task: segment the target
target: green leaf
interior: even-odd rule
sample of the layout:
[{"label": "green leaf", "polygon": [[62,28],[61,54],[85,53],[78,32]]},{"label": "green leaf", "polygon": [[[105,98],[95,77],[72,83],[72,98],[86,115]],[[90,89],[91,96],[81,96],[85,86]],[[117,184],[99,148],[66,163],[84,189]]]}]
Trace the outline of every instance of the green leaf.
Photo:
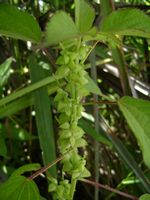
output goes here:
[{"label": "green leaf", "polygon": [[[44,87],[39,89],[33,93],[34,104],[36,115],[36,122],[40,144],[41,149],[43,153],[43,159],[45,166],[56,159],[55,144],[53,125],[53,124],[50,101],[48,94],[48,90],[47,87]],[[42,68],[42,67],[35,56],[36,55],[32,55],[29,62],[31,77],[31,81],[35,83],[36,82],[48,76],[48,74],[46,74],[46,70]],[[52,166],[48,171],[52,176],[56,177],[57,172],[56,167],[57,166]]]},{"label": "green leaf", "polygon": [[150,140],[150,102],[144,100],[136,99],[129,97],[122,97],[118,102],[119,106],[125,117],[129,125],[136,137],[142,150],[144,160],[148,167],[150,167],[150,156],[149,152]]},{"label": "green leaf", "polygon": [[17,176],[21,175],[26,172],[35,171],[39,169],[41,167],[40,164],[36,163],[29,163],[31,164],[27,164],[22,166],[17,169],[12,173],[11,178],[13,177],[17,177]]},{"label": "green leaf", "polygon": [[100,127],[99,125],[100,130],[104,132],[107,137],[114,146],[116,149],[119,155],[119,158],[123,158],[122,159],[127,165],[136,175],[139,179],[142,184],[148,193],[149,191],[150,193],[150,189],[149,180],[148,182],[147,178],[141,169],[138,165],[138,164],[135,159],[130,153],[126,147],[121,140],[116,137],[113,135],[109,133],[110,127],[105,120],[101,115],[99,115],[100,121]]},{"label": "green leaf", "polygon": [[[6,138],[12,139],[15,140],[25,141],[35,139],[39,138],[38,137],[33,135],[30,135],[29,132],[28,132],[24,129],[20,127],[15,127],[13,123],[12,125],[10,122],[10,128],[12,132],[11,136],[7,135],[6,134]],[[5,132],[7,132],[7,130],[5,130],[5,126],[4,128]]]},{"label": "green leaf", "polygon": [[[33,101],[32,94],[24,96],[19,99],[15,99],[13,102],[9,102],[7,105],[3,106],[0,107],[0,119],[5,117],[8,116],[15,114],[21,110],[26,108],[27,107],[31,106],[33,103]],[[52,83],[52,84],[48,86],[48,93],[49,95],[52,94],[57,91],[58,87],[58,84],[54,83]],[[24,136],[24,140],[28,140],[29,138],[29,133],[27,138],[27,134],[24,133],[23,136]],[[63,85],[64,85],[65,82],[61,81],[60,80],[60,84]],[[19,135],[15,138],[19,139]],[[31,140],[31,137],[30,138]]]},{"label": "green leaf", "polygon": [[17,39],[21,39],[27,41],[29,40],[30,41],[34,42],[39,43],[41,39],[41,31],[39,26],[35,19],[27,13],[20,10],[10,5],[1,3],[0,6],[0,34],[5,36],[12,37]]},{"label": "green leaf", "polygon": [[10,75],[10,70],[11,64],[13,60],[13,58],[9,58],[4,61],[6,62],[3,62],[0,66],[0,87],[4,85],[4,83],[5,85]]},{"label": "green leaf", "polygon": [[2,133],[1,132],[0,130],[0,156],[6,157],[7,155],[7,148],[5,143],[5,139]]},{"label": "green leaf", "polygon": [[113,12],[105,18],[101,25],[101,31],[112,33],[120,35],[127,35],[145,37],[150,37],[150,25],[149,27],[150,21],[150,17],[143,12],[137,9],[120,9],[122,10],[115,11]]},{"label": "green leaf", "polygon": [[34,181],[28,179],[22,176],[17,176],[19,177],[15,177],[11,178],[7,181],[4,184],[0,185],[0,199],[5,200],[35,200],[39,200],[41,199],[38,188],[34,182]]},{"label": "green leaf", "polygon": [[45,198],[41,196],[41,199],[39,200],[47,200]]},{"label": "green leaf", "polygon": [[111,141],[110,143],[109,140],[105,137],[103,132],[100,130],[100,131],[98,134],[94,128],[92,123],[88,120],[86,120],[82,118],[82,119],[79,120],[79,126],[83,128],[84,131],[97,141],[101,142],[102,143],[107,145],[111,145]]},{"label": "green leaf", "polygon": [[76,24],[80,32],[83,33],[87,32],[91,27],[93,23],[95,17],[95,13],[93,8],[84,0],[75,0],[75,18]]},{"label": "green leaf", "polygon": [[146,194],[142,195],[139,199],[140,200],[150,200],[150,194]]},{"label": "green leaf", "polygon": [[46,37],[44,43],[47,47],[49,45],[58,44],[60,42],[64,41],[68,39],[71,39],[78,36],[78,31],[76,26],[71,18],[66,12],[62,11],[58,11],[58,13],[57,11],[49,22],[48,22],[45,35],[46,35]]},{"label": "green leaf", "polygon": [[99,88],[95,82],[94,82],[92,78],[90,78],[90,77],[87,73],[85,76],[88,82],[85,84],[85,89],[86,87],[87,91],[95,94],[101,95],[101,92]]},{"label": "green leaf", "polygon": [[61,75],[60,77],[60,75],[47,77],[39,81],[24,88],[19,90],[18,91],[11,94],[4,98],[0,99],[0,107],[6,105],[6,104],[11,102],[23,96],[28,94],[29,93],[33,92],[34,90],[38,90],[37,89],[47,85],[51,83],[53,83],[57,81],[55,80],[59,80],[63,78],[63,76],[64,78],[66,74]]}]

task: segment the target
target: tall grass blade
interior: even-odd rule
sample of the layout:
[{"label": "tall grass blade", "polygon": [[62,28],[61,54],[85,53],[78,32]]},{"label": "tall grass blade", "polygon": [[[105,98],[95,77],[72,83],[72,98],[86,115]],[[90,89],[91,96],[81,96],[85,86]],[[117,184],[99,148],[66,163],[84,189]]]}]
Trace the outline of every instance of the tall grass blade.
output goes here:
[{"label": "tall grass blade", "polygon": [[[44,166],[56,159],[55,145],[53,129],[53,125],[51,109],[50,102],[49,98],[48,93],[47,87],[43,87],[34,92],[33,96],[34,100],[34,106],[36,114],[36,121],[40,143],[41,148],[43,155]],[[38,63],[35,57],[31,55],[30,60],[30,70],[32,83],[40,80],[46,77],[48,75],[45,73],[45,69],[42,68]],[[48,171],[52,176],[56,177],[56,166],[51,167]]]},{"label": "tall grass blade", "polygon": [[140,181],[141,183],[144,187],[147,192],[150,192],[150,185],[146,177],[142,171],[139,167],[137,163],[133,157],[132,156],[127,149],[120,140],[111,134],[108,133],[112,131],[111,130],[109,126],[105,121],[105,120],[101,115],[100,117],[100,127],[105,133],[107,137],[111,142],[114,146],[120,156],[126,163],[130,169],[132,169],[135,174]]},{"label": "tall grass blade", "polygon": [[21,97],[28,94],[29,93],[33,92],[33,91],[38,89],[51,83],[55,82],[61,79],[66,75],[64,73],[63,76],[58,75],[56,76],[47,77],[41,80],[36,82],[36,83],[30,85],[24,88],[19,90],[19,91],[13,93],[6,97],[1,99],[0,102],[0,107],[4,105]]}]

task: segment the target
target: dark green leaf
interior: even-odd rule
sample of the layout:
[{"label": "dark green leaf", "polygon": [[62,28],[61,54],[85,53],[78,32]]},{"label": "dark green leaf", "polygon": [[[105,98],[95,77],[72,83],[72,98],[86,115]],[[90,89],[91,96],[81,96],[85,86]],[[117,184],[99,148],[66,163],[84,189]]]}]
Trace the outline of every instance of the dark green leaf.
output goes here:
[{"label": "dark green leaf", "polygon": [[[56,159],[55,146],[54,134],[53,127],[53,123],[51,109],[50,101],[49,99],[47,86],[39,89],[33,93],[34,103],[35,110],[36,114],[36,122],[38,130],[38,134],[40,142],[40,144],[43,154],[43,159],[45,166]],[[30,68],[31,78],[32,82],[36,82],[46,77],[47,77],[46,70],[42,68],[42,67],[38,62],[38,61],[34,55],[30,57]],[[56,166],[54,166],[48,170],[50,174],[56,177]]]},{"label": "dark green leaf", "polygon": [[150,167],[150,156],[149,152],[150,140],[150,102],[144,100],[136,99],[129,97],[122,97],[118,102],[119,106],[125,117],[128,123],[136,137],[142,150],[143,154],[144,160],[148,167]]},{"label": "dark green leaf", "polygon": [[39,200],[47,200],[45,198],[41,196],[41,199]]},{"label": "dark green leaf", "polygon": [[[52,83],[56,82],[56,80],[59,80],[63,78],[63,76],[64,78],[66,74],[61,75],[48,77],[47,77],[37,82],[15,92],[11,94],[4,98],[0,99],[0,107],[6,105],[6,104],[11,102],[21,97],[38,89],[39,88],[40,88],[49,84]],[[52,87],[52,91],[54,91],[56,90],[56,87],[55,90],[53,90],[53,88]]]},{"label": "dark green leaf", "polygon": [[105,137],[103,132],[97,133],[93,126],[91,122],[84,119],[80,119],[79,124],[79,126],[81,126],[85,132],[95,139],[96,140],[102,143],[107,145],[111,145],[111,144],[107,138]]},{"label": "dark green leaf", "polygon": [[8,77],[9,79],[10,74],[10,70],[11,64],[13,60],[13,58],[7,58],[9,59],[5,60],[5,62],[0,65],[0,87],[4,85],[5,84],[6,84]]},{"label": "dark green leaf", "polygon": [[87,32],[91,27],[93,23],[95,17],[95,13],[93,8],[84,0],[75,0],[75,18],[76,24],[80,32],[83,33]]},{"label": "dark green leaf", "polygon": [[[28,95],[21,97],[21,98],[7,104],[7,105],[0,107],[0,119],[5,117],[8,116],[15,114],[21,110],[32,105],[33,105],[33,99],[31,94],[29,95]],[[48,86],[48,93],[49,95],[52,94],[57,91],[58,87],[59,86],[55,83],[52,83],[52,84]],[[23,137],[22,139],[24,140],[28,140],[29,138],[29,134],[27,135],[23,130],[23,135],[22,133],[20,134],[24,136]],[[15,139],[20,139],[22,138],[18,136],[20,135],[16,135]],[[59,82],[61,83],[59,84],[64,85],[64,82],[62,81]],[[13,132],[14,134],[14,131]]]},{"label": "dark green leaf", "polygon": [[112,33],[120,35],[127,35],[145,37],[150,37],[150,25],[149,27],[150,21],[150,17],[143,12],[137,9],[120,9],[122,10],[115,11],[106,17],[101,25],[101,31]]},{"label": "dark green leaf", "polygon": [[27,164],[22,166],[15,170],[11,176],[12,179],[12,177],[16,177],[20,175],[21,175],[26,172],[35,171],[39,169],[40,168],[40,164],[36,163],[29,163],[31,164]]},{"label": "dark green leaf", "polygon": [[28,179],[22,176],[17,176],[19,177],[15,177],[11,178],[7,181],[4,184],[0,185],[0,199],[3,200],[36,200],[40,200],[40,196],[39,191],[34,181]]},{"label": "dark green leaf", "polygon": [[20,39],[28,41],[28,40],[34,42],[39,43],[41,39],[41,31],[38,24],[33,17],[29,15],[29,14],[18,9],[10,5],[1,3],[0,6],[0,34],[6,36],[12,37],[18,39]]},{"label": "dark green leaf", "polygon": [[119,158],[123,158],[121,159],[126,163],[128,167],[130,167],[139,179],[146,190],[148,192],[150,192],[150,186],[148,181],[146,177],[143,172],[138,165],[138,164],[134,158],[130,153],[126,147],[122,142],[121,140],[116,137],[112,134],[108,133],[106,130],[110,131],[110,127],[109,126],[103,117],[100,114],[100,127],[98,128],[102,129],[107,137],[114,146],[119,154]]},{"label": "dark green leaf", "polygon": [[46,46],[54,44],[58,44],[60,42],[64,41],[68,39],[73,39],[71,38],[77,37],[78,33],[76,26],[71,18],[66,12],[62,11],[58,11],[58,13],[57,11],[49,22],[48,22],[45,35],[46,35],[45,41],[44,43]]},{"label": "dark green leaf", "polygon": [[[8,105],[2,106],[0,108],[0,118],[5,118],[3,117],[9,116],[16,113],[22,109],[23,109],[31,105],[32,105],[33,101],[32,97],[31,95],[27,95],[23,97],[12,102],[7,104]],[[17,138],[19,139],[18,136]],[[26,136],[25,138],[27,139]]]},{"label": "dark green leaf", "polygon": [[6,157],[7,153],[7,148],[5,143],[5,139],[1,131],[0,132],[0,156]]}]

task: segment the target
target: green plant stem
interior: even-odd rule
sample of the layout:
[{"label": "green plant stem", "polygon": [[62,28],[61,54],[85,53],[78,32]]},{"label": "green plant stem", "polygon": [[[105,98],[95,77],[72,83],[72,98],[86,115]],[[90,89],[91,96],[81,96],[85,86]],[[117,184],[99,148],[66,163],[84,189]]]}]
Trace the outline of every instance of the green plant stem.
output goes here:
[{"label": "green plant stem", "polygon": [[124,95],[131,95],[131,91],[128,79],[128,74],[125,61],[122,49],[117,47],[112,49],[111,50],[113,58],[116,63],[119,70],[121,84],[123,91]]},{"label": "green plant stem", "polygon": [[[131,95],[131,91],[128,79],[128,73],[126,67],[126,65],[122,49],[117,47],[113,48],[111,48],[112,56],[115,62],[116,63],[120,73],[120,79],[124,95]],[[105,19],[107,16],[108,15],[112,12],[113,12],[114,8],[114,4],[113,4],[112,0],[101,0],[101,10],[103,19]]]},{"label": "green plant stem", "polygon": [[112,11],[112,10],[116,9],[114,7],[114,5],[112,1],[113,0],[101,0],[101,11],[103,18],[107,17]]},{"label": "green plant stem", "polygon": [[70,191],[70,195],[69,200],[73,200],[74,195],[76,187],[77,181],[77,179],[72,178],[71,183]]},{"label": "green plant stem", "polygon": [[[95,163],[94,162],[95,169],[95,181],[98,182],[99,182],[99,150],[100,146],[99,142],[95,140],[94,147],[95,153],[94,151]],[[91,53],[89,58],[91,63],[91,76],[95,82],[96,84],[97,82],[97,75],[96,64],[95,51],[94,49]],[[99,109],[97,104],[93,104],[93,113],[95,120],[95,129],[98,133],[99,131]],[[97,187],[95,187],[95,198],[93,199],[98,200],[99,198],[99,191]],[[93,96],[94,102],[97,102],[98,100],[98,95],[94,94]]]},{"label": "green plant stem", "polygon": [[110,187],[111,186],[101,184],[90,180],[85,179],[81,179],[81,181],[82,181],[89,184],[97,187],[98,188],[103,188],[104,189],[120,195],[129,199],[134,200],[138,200],[139,198],[135,196],[129,194],[118,190]]},{"label": "green plant stem", "polygon": [[113,101],[115,102],[107,101],[94,101],[92,102],[86,102],[81,104],[83,105],[87,105],[85,106],[92,105],[96,105],[101,104],[99,105],[103,104],[112,105],[117,105],[117,102]]}]

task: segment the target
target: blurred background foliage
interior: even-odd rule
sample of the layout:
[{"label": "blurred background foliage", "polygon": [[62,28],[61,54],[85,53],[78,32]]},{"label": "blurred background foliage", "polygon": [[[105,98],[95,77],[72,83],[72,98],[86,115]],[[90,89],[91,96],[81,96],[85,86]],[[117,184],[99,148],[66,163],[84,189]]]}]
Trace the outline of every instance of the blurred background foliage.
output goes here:
[{"label": "blurred background foliage", "polygon": [[[150,177],[150,171],[145,165],[137,142],[116,104],[112,104],[106,101],[102,96],[98,96],[97,103],[99,119],[98,130],[94,125],[93,121],[94,111],[92,105],[86,105],[86,102],[92,102],[94,97],[91,95],[86,99],[85,106],[86,110],[81,125],[87,134],[86,137],[88,144],[84,150],[87,152],[87,165],[92,174],[93,180],[95,176],[94,145],[95,140],[100,143],[98,153],[99,160],[97,166],[98,170],[99,182],[132,194],[138,196],[146,192],[150,192],[150,187],[146,179]],[[32,105],[33,99],[27,96],[23,102],[18,102],[16,106],[15,104],[8,105],[7,109],[3,108],[0,109],[0,182],[4,182],[15,169],[25,164],[33,162],[42,163],[41,152],[37,133],[37,129],[35,117],[36,113]],[[16,91],[31,83],[30,76],[29,63],[28,59],[31,53],[30,43],[6,37],[0,37],[0,97],[3,98],[15,91]],[[123,36],[123,46],[124,58],[128,69],[127,74],[129,79],[130,87],[133,96],[148,100],[150,96],[150,53],[149,40],[144,38],[137,37]],[[100,42],[96,46],[94,55],[96,60],[97,74],[97,84],[104,95],[116,100],[124,95],[118,73],[117,66],[113,59],[109,48],[104,44]],[[42,30],[44,30],[47,22],[56,10],[64,10],[70,13],[74,18],[74,2],[71,0],[0,0],[0,2],[8,3],[17,7],[22,10],[26,11],[35,17],[39,24]],[[46,73],[50,73],[55,72],[57,66],[55,62],[58,55],[58,50],[49,47],[38,52],[39,65],[44,69]],[[149,15],[150,11],[150,0],[116,0],[114,3],[115,9],[132,8],[137,8],[143,11]],[[79,181],[75,195],[75,199],[84,199],[89,200],[94,199],[94,191],[93,187]],[[51,199],[47,191],[47,183],[44,177],[41,176],[36,179],[41,195],[47,199]],[[125,197],[118,196],[105,190],[99,190],[100,199],[110,200],[125,199]],[[89,0],[96,11],[96,17],[95,24],[101,20],[101,0]],[[55,109],[52,107],[52,115],[55,138],[57,140],[57,125],[55,115]],[[93,59],[91,56],[87,61],[87,69]],[[53,106],[53,93],[49,100]]]}]

